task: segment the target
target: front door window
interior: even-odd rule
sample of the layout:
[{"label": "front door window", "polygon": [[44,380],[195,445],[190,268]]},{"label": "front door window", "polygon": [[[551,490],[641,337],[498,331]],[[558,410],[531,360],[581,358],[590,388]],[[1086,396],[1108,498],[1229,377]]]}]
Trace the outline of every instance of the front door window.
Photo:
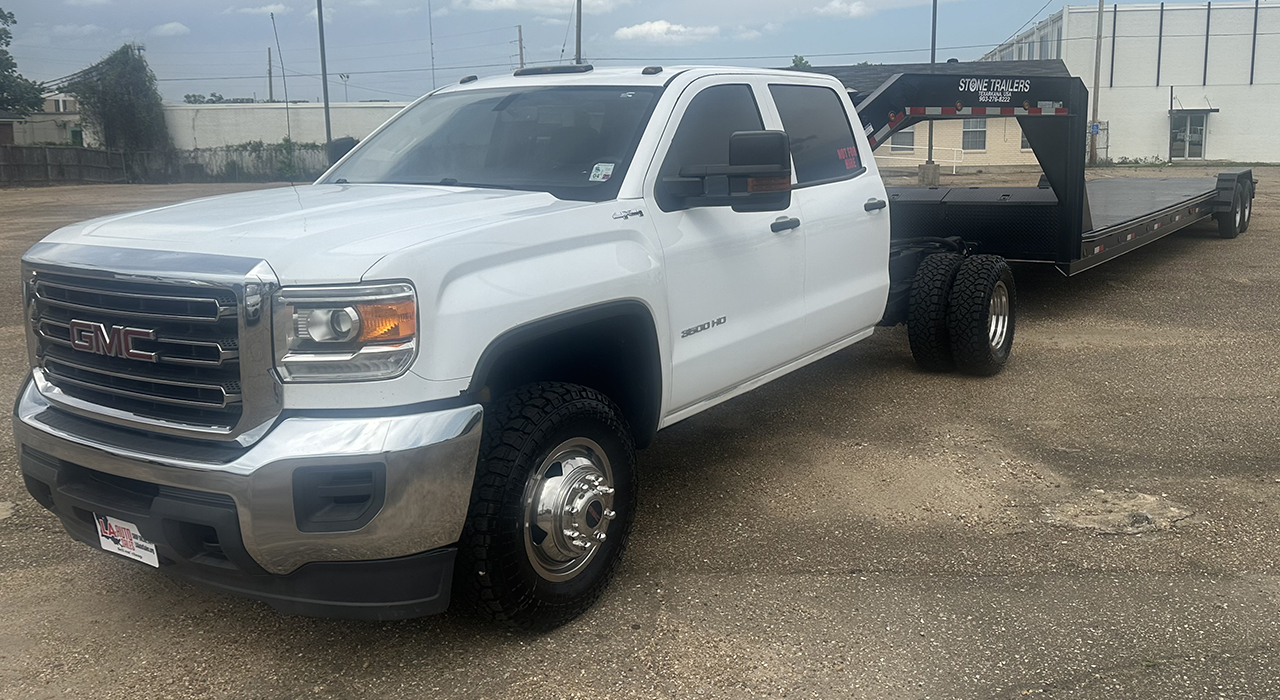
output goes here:
[{"label": "front door window", "polygon": [[1186,159],[1201,159],[1205,158],[1204,151],[1207,114],[1176,114],[1171,116],[1170,156],[1171,160]]}]

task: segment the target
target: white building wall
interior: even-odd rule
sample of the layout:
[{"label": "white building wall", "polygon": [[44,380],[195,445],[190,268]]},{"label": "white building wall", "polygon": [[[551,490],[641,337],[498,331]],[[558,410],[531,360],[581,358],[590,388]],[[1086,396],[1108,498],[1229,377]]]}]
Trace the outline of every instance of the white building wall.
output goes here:
[{"label": "white building wall", "polygon": [[[250,142],[279,143],[290,134],[293,141],[300,143],[325,143],[323,106],[319,104],[289,104],[287,114],[284,103],[257,103],[249,104],[183,105],[169,104],[164,105],[165,117],[174,146],[179,149],[213,148]],[[333,138],[351,136],[361,140],[405,107],[407,103],[334,103],[330,109]]]},{"label": "white building wall", "polygon": [[[1263,125],[1270,115],[1280,112],[1280,0],[1262,0],[1258,10],[1257,47],[1253,82],[1250,86],[1250,62],[1253,42],[1255,5],[1252,1],[1212,2],[1211,15],[1208,3],[1165,4],[1162,31],[1159,4],[1106,6],[1103,16],[1103,42],[1098,119],[1109,123],[1109,158],[1169,160],[1170,109],[1218,109],[1208,117],[1205,141],[1205,159],[1242,162],[1280,162],[1280,133]],[[1063,30],[1060,54],[1071,74],[1081,78],[1092,91],[1097,20],[1097,6],[1071,6],[1037,26],[1049,26],[1060,20]],[[1018,51],[1008,44],[991,52],[986,58],[992,59]],[[1209,21],[1207,72],[1206,67],[1206,17]],[[1009,44],[1027,41],[1028,31]]]}]

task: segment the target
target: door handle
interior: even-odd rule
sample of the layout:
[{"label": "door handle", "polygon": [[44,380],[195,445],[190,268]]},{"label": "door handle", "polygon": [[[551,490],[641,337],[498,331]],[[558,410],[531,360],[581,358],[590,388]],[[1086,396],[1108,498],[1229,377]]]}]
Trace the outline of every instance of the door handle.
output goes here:
[{"label": "door handle", "polygon": [[771,230],[775,233],[782,233],[782,232],[798,228],[801,224],[800,219],[793,217],[788,218],[780,218],[771,224]]},{"label": "door handle", "polygon": [[864,210],[870,212],[883,209],[887,207],[887,202],[881,199],[871,198],[864,205]]}]

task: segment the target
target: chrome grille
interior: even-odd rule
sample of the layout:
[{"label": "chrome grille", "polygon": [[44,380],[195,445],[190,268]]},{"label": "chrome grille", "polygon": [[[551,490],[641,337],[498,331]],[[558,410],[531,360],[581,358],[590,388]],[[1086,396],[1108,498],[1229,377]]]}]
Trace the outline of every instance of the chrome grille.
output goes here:
[{"label": "chrome grille", "polygon": [[[37,342],[36,361],[46,380],[68,395],[101,406],[168,421],[232,429],[240,420],[243,410],[237,298],[234,291],[196,284],[158,284],[57,274],[37,271],[30,287],[31,326]],[[154,331],[152,338],[137,338],[131,346],[155,358],[151,362],[87,352],[75,347],[71,322],[98,324],[105,328],[128,327]]]}]

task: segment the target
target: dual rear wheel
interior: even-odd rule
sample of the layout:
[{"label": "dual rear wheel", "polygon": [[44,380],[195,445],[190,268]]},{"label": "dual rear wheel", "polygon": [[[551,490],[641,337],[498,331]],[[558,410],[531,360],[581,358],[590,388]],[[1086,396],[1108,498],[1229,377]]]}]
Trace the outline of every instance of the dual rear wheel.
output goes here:
[{"label": "dual rear wheel", "polygon": [[1016,317],[1016,287],[1011,269],[1002,257],[991,255],[964,256],[952,253],[936,253],[926,257],[918,268],[913,282],[908,311],[908,333],[913,357],[922,369],[938,372],[956,370],[973,375],[988,376],[998,373],[1008,361],[1013,343]]}]

